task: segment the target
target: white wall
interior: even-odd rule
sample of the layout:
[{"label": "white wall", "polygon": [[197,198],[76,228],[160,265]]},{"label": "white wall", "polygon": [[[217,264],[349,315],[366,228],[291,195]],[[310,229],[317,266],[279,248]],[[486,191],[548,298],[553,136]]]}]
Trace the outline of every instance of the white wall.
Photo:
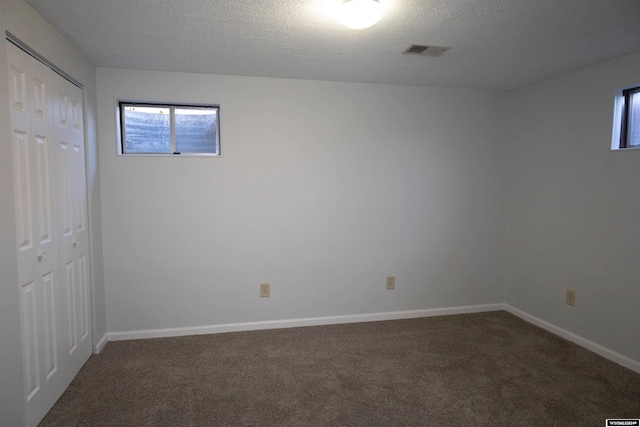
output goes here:
[{"label": "white wall", "polygon": [[[610,151],[614,88],[621,85],[640,81],[640,51],[620,58],[523,88],[511,94],[509,162],[508,230],[505,287],[505,299],[508,304],[597,343],[636,361],[640,361],[640,260],[640,150]],[[566,288],[574,289],[578,295],[575,309],[564,304]]]},{"label": "white wall", "polygon": [[[104,284],[102,276],[102,255],[101,246],[99,178],[97,156],[96,99],[95,68],[78,53],[73,46],[23,0],[0,0],[0,32],[4,37],[5,31],[9,31],[33,49],[85,85],[85,127],[87,132],[89,176],[88,183],[90,191],[91,229],[93,244],[92,248],[94,316],[94,341],[106,334],[106,318],[104,300]],[[1,273],[0,297],[0,425],[17,426],[24,424],[24,388],[22,376],[17,260],[15,252],[15,217],[12,179],[13,173],[11,154],[0,156],[0,269]],[[5,154],[11,152],[11,131],[9,118],[8,89],[6,46],[3,40],[0,49],[0,105],[0,142]]]},{"label": "white wall", "polygon": [[[503,302],[503,285],[506,185],[507,93],[488,91],[170,73],[98,68],[98,105],[108,331],[113,332],[459,306]],[[115,98],[221,103],[222,159],[186,158],[118,157],[116,153]],[[271,298],[259,298],[259,282],[271,282]],[[397,290],[385,291],[385,275],[397,275]]]}]

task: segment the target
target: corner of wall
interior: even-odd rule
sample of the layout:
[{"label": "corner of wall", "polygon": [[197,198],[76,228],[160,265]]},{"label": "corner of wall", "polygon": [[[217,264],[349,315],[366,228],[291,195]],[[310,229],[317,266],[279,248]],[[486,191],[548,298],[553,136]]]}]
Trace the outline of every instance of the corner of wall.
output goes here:
[{"label": "corner of wall", "polygon": [[511,91],[509,91],[507,103],[507,122],[506,167],[505,184],[506,188],[505,207],[504,247],[503,284],[503,303],[509,304],[510,300],[509,287],[510,286],[508,270],[509,262],[509,253],[508,249],[509,237],[509,229],[511,212],[510,205],[510,195],[511,191],[510,186],[511,180],[510,180],[512,164],[510,157],[513,134],[512,123],[513,102],[514,90]]},{"label": "corner of wall", "polygon": [[107,331],[103,251],[102,246],[102,216],[100,170],[98,138],[97,107],[97,70],[93,66],[92,73],[92,79],[85,84],[85,129],[86,135],[88,208],[91,244],[92,302],[92,310],[93,340],[94,348],[98,348]]},{"label": "corner of wall", "polygon": [[[637,182],[640,176],[637,166],[640,152],[636,150],[614,151],[610,150],[615,88],[637,79],[640,62],[640,50],[565,74],[515,90],[511,94],[508,178],[508,194],[505,278],[505,304],[573,336],[584,337],[583,341],[597,352],[604,349],[638,365],[640,354],[637,327],[640,317],[637,307],[640,291],[637,283],[640,267],[636,259],[640,227],[635,213],[640,209],[640,202],[629,194],[629,188],[619,183]],[[577,293],[575,306],[568,306],[565,301],[567,289]]]}]

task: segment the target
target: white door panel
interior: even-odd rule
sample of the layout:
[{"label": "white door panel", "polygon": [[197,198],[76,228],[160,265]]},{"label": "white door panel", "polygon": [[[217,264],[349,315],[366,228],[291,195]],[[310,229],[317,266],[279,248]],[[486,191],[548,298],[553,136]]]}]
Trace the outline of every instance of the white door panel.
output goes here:
[{"label": "white door panel", "polygon": [[67,350],[71,368],[75,375],[91,354],[88,269],[87,252],[89,243],[87,225],[84,137],[82,117],[82,93],[80,89],[65,80],[57,89],[54,116],[56,143],[57,187],[60,201],[59,212],[60,257],[61,269],[64,273],[61,282],[63,298],[62,304],[66,319],[65,333],[67,340]]}]

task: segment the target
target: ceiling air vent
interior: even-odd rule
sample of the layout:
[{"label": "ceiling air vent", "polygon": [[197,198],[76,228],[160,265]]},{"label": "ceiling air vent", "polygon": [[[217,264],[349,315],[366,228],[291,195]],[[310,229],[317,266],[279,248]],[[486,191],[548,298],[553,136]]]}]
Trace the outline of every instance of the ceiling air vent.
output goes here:
[{"label": "ceiling air vent", "polygon": [[437,46],[416,45],[414,44],[405,49],[402,53],[412,54],[416,54],[426,56],[431,56],[436,57],[442,55],[445,51],[449,49],[449,47]]}]

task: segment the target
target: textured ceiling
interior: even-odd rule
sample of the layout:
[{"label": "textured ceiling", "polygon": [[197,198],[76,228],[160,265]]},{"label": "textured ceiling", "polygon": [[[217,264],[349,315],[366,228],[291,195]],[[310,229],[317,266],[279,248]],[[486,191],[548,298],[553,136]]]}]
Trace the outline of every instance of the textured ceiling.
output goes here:
[{"label": "textured ceiling", "polygon": [[[640,0],[381,0],[387,12],[376,26],[362,31],[347,30],[332,13],[341,0],[26,0],[97,66],[157,70],[347,81],[504,89],[513,89],[556,75],[640,49]],[[411,43],[452,47],[444,54],[437,58],[401,54]]]}]

